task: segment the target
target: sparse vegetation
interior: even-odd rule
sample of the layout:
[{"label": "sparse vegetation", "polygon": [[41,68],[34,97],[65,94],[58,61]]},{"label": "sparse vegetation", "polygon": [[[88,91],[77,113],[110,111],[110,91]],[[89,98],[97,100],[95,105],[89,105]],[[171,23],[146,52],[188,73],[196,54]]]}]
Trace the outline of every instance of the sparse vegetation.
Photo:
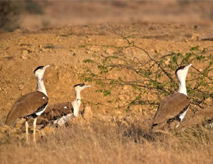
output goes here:
[{"label": "sparse vegetation", "polygon": [[36,146],[32,144],[28,146],[25,145],[25,141],[12,142],[5,145],[1,145],[0,158],[1,156],[1,162],[5,164],[18,163],[38,163],[53,164],[61,162],[66,163],[112,163],[120,163],[124,164],[135,163],[181,163],[185,164],[192,163],[211,163],[212,159],[211,158],[213,142],[213,131],[202,127],[195,129],[189,129],[184,132],[175,132],[168,134],[153,134],[149,132],[141,119],[136,121],[136,117],[133,123],[127,122],[131,120],[119,120],[112,122],[107,122],[99,120],[90,120],[90,123],[80,122],[71,123],[66,127],[60,128],[44,137]]},{"label": "sparse vegetation", "polygon": [[[121,89],[125,86],[131,86],[128,92],[134,92],[134,96],[121,107],[130,110],[131,106],[138,105],[148,105],[156,108],[161,98],[178,91],[178,84],[175,75],[175,71],[179,66],[191,63],[195,65],[189,72],[187,80],[187,90],[192,104],[191,108],[194,112],[206,106],[205,100],[213,97],[212,91],[213,87],[212,81],[213,79],[212,75],[213,69],[213,60],[211,51],[206,48],[202,49],[198,46],[192,47],[187,53],[183,54],[179,52],[174,52],[164,55],[158,53],[154,55],[159,57],[152,57],[149,53],[128,40],[125,38],[128,42],[128,46],[121,47],[112,54],[100,57],[102,58],[98,62],[90,59],[85,59],[84,62],[92,65],[98,68],[100,70],[94,72],[91,68],[87,67],[80,77],[85,81],[94,82],[102,88],[95,91],[103,93],[103,96],[111,95],[112,92]],[[141,53],[145,53],[148,58],[144,62],[137,58],[139,57],[127,58],[123,51],[130,48],[135,49],[140,49]],[[131,72],[129,73],[137,78],[128,78],[127,75],[121,72]],[[197,65],[200,63],[205,64],[204,68],[198,70]],[[120,72],[120,76],[112,77],[116,72]],[[124,101],[117,97],[114,101]],[[148,97],[152,94],[151,98]]]},{"label": "sparse vegetation", "polygon": [[[0,78],[1,85],[0,89],[1,93],[0,106],[1,113],[0,120],[0,163],[46,163],[114,163],[200,163],[212,163],[213,132],[211,128],[199,126],[181,131],[177,129],[168,133],[153,133],[149,131],[153,116],[161,99],[177,90],[178,85],[174,72],[177,67],[185,64],[192,63],[187,80],[188,92],[192,103],[191,110],[198,110],[206,106],[212,99],[212,46],[211,41],[204,41],[191,38],[193,28],[187,29],[183,26],[174,26],[164,24],[134,23],[136,24],[115,25],[115,29],[122,35],[117,34],[110,25],[76,26],[57,29],[53,28],[36,31],[10,35],[11,39],[1,43]],[[33,68],[41,64],[51,64],[50,70],[46,75],[45,82],[51,103],[69,101],[73,98],[71,94],[73,84],[85,81],[92,85],[89,91],[84,94],[82,106],[91,106],[91,112],[87,117],[79,117],[69,122],[66,126],[59,128],[51,128],[47,127],[43,130],[45,134],[42,138],[37,132],[37,144],[26,145],[25,138],[25,128],[18,125],[13,129],[4,126],[5,118],[13,103],[19,96],[35,89],[35,80],[32,74]],[[23,51],[28,54],[29,58],[23,58]],[[8,33],[4,33],[1,38],[8,38]],[[196,36],[204,32],[197,29]],[[170,36],[175,39],[168,42]],[[161,29],[166,35],[161,35]]]}]

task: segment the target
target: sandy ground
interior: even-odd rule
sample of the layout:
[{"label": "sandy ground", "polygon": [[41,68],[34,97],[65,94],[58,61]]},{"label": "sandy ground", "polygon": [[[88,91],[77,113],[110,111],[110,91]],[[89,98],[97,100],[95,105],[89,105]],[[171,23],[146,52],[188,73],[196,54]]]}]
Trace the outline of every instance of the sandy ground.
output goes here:
[{"label": "sandy ground", "polygon": [[[50,101],[50,103],[72,101],[74,97],[73,85],[84,82],[78,77],[84,70],[89,65],[82,61],[90,59],[99,61],[100,56],[106,56],[117,51],[116,47],[127,46],[127,41],[120,36],[135,36],[131,39],[137,45],[149,52],[153,56],[164,55],[170,52],[179,52],[183,53],[188,52],[191,47],[198,46],[201,48],[212,48],[212,41],[204,41],[205,38],[211,38],[213,34],[210,28],[201,28],[195,29],[190,26],[175,24],[166,24],[158,23],[143,22],[139,23],[108,24],[73,26],[68,26],[61,28],[52,28],[39,30],[35,32],[18,30],[12,33],[1,33],[0,36],[0,96],[0,105],[1,117],[5,118],[6,115],[11,108],[16,99],[22,95],[35,90],[36,86],[36,80],[33,74],[33,70],[40,65],[51,65],[45,73],[44,79]],[[134,93],[130,93],[127,87],[104,98],[101,93],[95,91],[101,88],[95,83],[91,82],[92,87],[83,91],[82,96],[85,101],[82,106],[89,104],[92,108],[93,113],[108,114],[112,115],[116,114],[120,115],[125,108],[118,110],[112,110],[116,107],[120,106],[132,97]],[[136,57],[144,62],[148,60],[147,56],[139,50],[132,48],[121,51],[128,58]],[[117,73],[111,76],[118,77],[122,74],[126,74],[130,79],[135,77],[129,71]],[[107,103],[118,95],[122,101],[118,103]],[[145,111],[147,107],[138,107],[139,111],[135,109],[135,112],[141,112],[143,108]],[[90,69],[97,70],[97,68],[90,64]],[[152,109],[150,115],[152,116],[156,109]],[[111,114],[109,111],[113,111]]]},{"label": "sandy ground", "polygon": [[[175,141],[176,149],[172,152],[168,147],[167,139],[158,147],[155,142],[150,149],[150,144],[142,146],[136,142],[140,141],[146,141],[147,136],[140,131],[149,130],[153,116],[157,109],[157,105],[132,105],[128,112],[126,105],[139,93],[128,86],[123,86],[112,90],[112,94],[105,97],[98,90],[110,88],[106,86],[102,86],[94,81],[85,81],[81,78],[86,69],[97,73],[101,70],[97,66],[103,58],[113,55],[119,55],[129,60],[136,58],[143,64],[149,60],[147,54],[136,48],[127,48],[130,42],[147,51],[151,57],[157,59],[172,52],[179,52],[183,54],[189,51],[191,47],[199,46],[199,49],[207,48],[210,54],[213,50],[212,11],[212,2],[197,2],[193,3],[172,1],[158,2],[134,2],[130,3],[120,2],[80,2],[64,2],[41,3],[45,6],[45,15],[22,15],[21,29],[10,33],[0,32],[0,133],[3,163],[22,162],[28,153],[28,160],[36,159],[39,163],[44,162],[43,158],[38,158],[40,152],[41,157],[46,154],[46,163],[57,163],[67,155],[68,163],[75,160],[79,163],[80,157],[78,153],[80,151],[93,158],[93,156],[100,158],[97,163],[106,158],[109,161],[117,158],[118,151],[124,150],[128,159],[122,163],[132,163],[129,155],[135,163],[135,157],[139,158],[138,163],[144,162],[140,155],[144,153],[146,164],[153,160],[172,163],[178,159],[186,163],[201,163],[205,161],[212,163],[209,155],[212,151],[211,142],[203,140],[202,132],[200,142],[191,143],[192,147],[187,147],[188,142],[195,136],[193,132],[190,139],[181,137],[180,143]],[[50,64],[45,73],[44,79],[50,103],[73,101],[75,97],[73,86],[78,83],[86,83],[93,86],[82,91],[82,102],[81,109],[88,108],[83,120],[81,116],[70,121],[68,128],[63,127],[58,129],[48,128],[44,129],[45,133],[54,132],[46,141],[38,141],[41,147],[30,148],[10,143],[25,144],[19,141],[25,141],[24,128],[9,129],[3,125],[7,114],[17,98],[36,89],[36,80],[32,72],[37,66]],[[106,78],[112,79],[126,78],[130,80],[144,80],[129,70],[122,69],[122,71],[107,72]],[[131,148],[125,146],[121,149],[118,145],[122,146],[121,141],[116,139],[124,135],[128,135],[131,142],[123,142],[129,144]],[[192,65],[202,71],[206,64],[197,62]],[[50,149],[59,151],[58,156],[53,153],[45,154]],[[109,153],[104,153],[107,145],[116,146],[109,149]],[[85,63],[86,60],[93,60],[98,64]],[[155,99],[151,89],[148,98]],[[206,138],[210,140],[212,135],[210,130]],[[110,135],[106,140],[101,140],[104,135]],[[177,158],[171,158],[170,154],[177,155]],[[184,144],[181,150],[178,145]],[[108,156],[116,156],[109,160]],[[56,144],[56,138],[61,141]],[[107,144],[102,148],[102,142]],[[153,159],[153,154],[159,156]],[[96,151],[103,154],[96,155]],[[63,149],[66,144],[68,149]],[[209,74],[213,77],[213,71]],[[96,163],[92,159],[90,163]],[[204,141],[208,143],[203,146]],[[85,147],[89,149],[80,150]],[[212,99],[208,100],[212,104]],[[38,135],[39,140],[42,137]],[[99,143],[101,148],[97,147]],[[87,139],[91,137],[91,141]]]}]

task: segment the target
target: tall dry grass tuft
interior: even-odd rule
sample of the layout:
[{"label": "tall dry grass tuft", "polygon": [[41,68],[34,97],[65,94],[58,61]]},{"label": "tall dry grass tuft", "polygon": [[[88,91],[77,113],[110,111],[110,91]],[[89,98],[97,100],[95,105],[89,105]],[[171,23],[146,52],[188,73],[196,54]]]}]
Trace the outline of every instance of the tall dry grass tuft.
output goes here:
[{"label": "tall dry grass tuft", "polygon": [[202,127],[188,129],[182,132],[178,131],[169,133],[151,133],[144,123],[146,121],[140,120],[126,124],[121,121],[114,121],[108,122],[94,119],[89,122],[75,122],[71,123],[66,127],[58,128],[52,133],[47,134],[44,138],[38,141],[37,145],[32,144],[27,146],[24,141],[17,140],[9,143],[6,143],[0,146],[0,163],[4,164],[37,163],[41,164],[72,163],[72,164],[79,163],[102,163],[106,164],[117,163],[127,164],[132,163],[136,164],[139,163],[171,163],[176,164],[183,163],[181,164],[196,163],[212,163],[213,159],[212,155],[213,153],[213,131]]}]

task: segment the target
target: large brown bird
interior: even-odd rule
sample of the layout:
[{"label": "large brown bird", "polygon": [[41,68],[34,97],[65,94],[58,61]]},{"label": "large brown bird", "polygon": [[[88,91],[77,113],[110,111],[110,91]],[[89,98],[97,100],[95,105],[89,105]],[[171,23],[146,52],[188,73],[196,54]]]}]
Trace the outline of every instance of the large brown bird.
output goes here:
[{"label": "large brown bird", "polygon": [[44,127],[48,124],[53,124],[57,126],[61,126],[63,125],[70,120],[70,119],[78,116],[81,103],[81,97],[80,92],[84,89],[88,87],[92,87],[89,85],[81,84],[77,84],[74,86],[74,90],[76,95],[76,99],[72,102],[59,103],[48,105],[47,109],[45,111],[38,119],[38,124],[40,124],[45,125],[42,127]]},{"label": "large brown bird", "polygon": [[16,120],[20,118],[24,118],[25,119],[26,133],[26,139],[27,143],[29,142],[28,137],[28,129],[29,125],[28,124],[28,120],[29,118],[33,118],[34,119],[33,124],[33,141],[36,142],[35,135],[36,125],[37,117],[39,117],[45,110],[47,106],[48,102],[47,92],[46,91],[43,80],[43,76],[46,69],[49,65],[45,66],[40,66],[36,68],[34,72],[35,76],[37,79],[37,88],[35,92],[33,92],[26,94],[23,96],[17,99],[12,108],[9,112],[6,119],[5,124],[6,125],[13,125],[16,121]]},{"label": "large brown bird", "polygon": [[190,65],[179,67],[175,72],[177,78],[179,83],[179,88],[178,92],[168,96],[163,100],[161,101],[157,111],[154,117],[153,122],[152,129],[153,131],[162,130],[168,128],[170,128],[170,124],[175,121],[177,121],[177,123],[176,127],[178,127],[180,123],[183,119],[184,118],[189,107],[190,101],[187,96],[186,84],[185,82],[188,72],[189,69],[192,64],[188,64]]}]

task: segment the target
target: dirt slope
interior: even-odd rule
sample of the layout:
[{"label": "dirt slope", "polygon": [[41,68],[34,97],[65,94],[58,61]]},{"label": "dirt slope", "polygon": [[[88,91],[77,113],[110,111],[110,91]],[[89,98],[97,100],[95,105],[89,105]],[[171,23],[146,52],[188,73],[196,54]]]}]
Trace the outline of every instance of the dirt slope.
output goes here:
[{"label": "dirt slope", "polygon": [[[35,32],[18,30],[12,33],[0,33],[0,117],[4,118],[17,98],[22,95],[35,90],[36,86],[36,80],[33,75],[33,70],[40,65],[52,65],[47,70],[44,77],[46,86],[50,101],[50,103],[72,101],[74,98],[73,84],[84,82],[79,79],[79,75],[87,65],[82,61],[86,59],[91,59],[98,60],[101,55],[106,56],[116,51],[116,47],[122,47],[128,45],[127,41],[122,37],[127,36],[135,36],[129,39],[147,51],[153,56],[157,56],[159,53],[164,54],[171,52],[187,52],[192,46],[199,46],[202,48],[212,48],[212,41],[204,41],[203,39],[213,37],[213,32],[208,28],[202,28],[194,29],[194,27],[176,24],[165,24],[145,22],[139,22],[141,23],[111,24],[88,25],[82,26],[68,26],[61,28],[57,28],[43,29]],[[128,93],[128,87],[115,93],[111,96],[103,97],[101,93],[95,91],[100,88],[95,83],[91,83],[92,87],[83,91],[82,96],[84,100],[84,105],[89,103],[92,108],[93,113],[100,114],[121,114],[124,109],[118,110],[113,110],[112,104],[107,104],[106,101],[113,99],[113,96],[123,96],[124,101],[130,97],[132,93]],[[130,48],[122,52],[129,58],[137,57],[143,61],[148,60],[147,56],[139,50]],[[132,78],[131,72],[122,72],[131,78]],[[96,70],[97,68],[91,65],[91,69]],[[133,108],[133,112],[139,112],[136,110]],[[157,110],[154,108],[151,114]],[[140,112],[142,107],[138,107]],[[118,74],[112,76],[121,76]]]}]

